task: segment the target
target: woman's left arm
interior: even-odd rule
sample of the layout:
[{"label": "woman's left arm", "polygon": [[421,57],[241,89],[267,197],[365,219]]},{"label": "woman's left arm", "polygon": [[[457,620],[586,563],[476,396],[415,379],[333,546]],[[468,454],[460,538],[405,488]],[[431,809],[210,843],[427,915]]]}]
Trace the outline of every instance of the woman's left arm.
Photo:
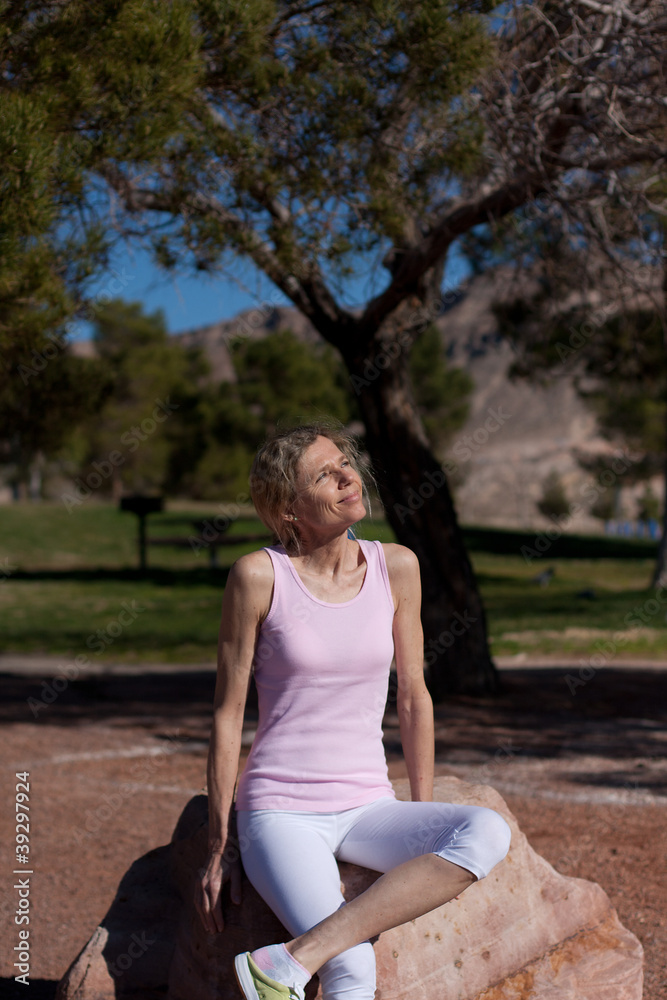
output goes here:
[{"label": "woman's left arm", "polygon": [[393,630],[398,687],[397,703],[401,740],[409,776],[412,801],[431,801],[433,796],[434,739],[433,704],[425,683],[423,665],[424,661],[423,634],[420,615],[421,605],[421,582],[417,557],[409,548],[395,544],[386,544],[384,548],[395,607]]}]

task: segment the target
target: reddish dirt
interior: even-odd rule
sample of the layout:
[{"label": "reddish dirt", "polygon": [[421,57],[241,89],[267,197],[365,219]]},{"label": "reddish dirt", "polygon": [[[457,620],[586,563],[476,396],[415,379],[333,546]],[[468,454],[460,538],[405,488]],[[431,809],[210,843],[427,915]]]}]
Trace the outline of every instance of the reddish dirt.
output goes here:
[{"label": "reddish dirt", "polygon": [[[0,735],[3,762],[1,836],[3,884],[0,907],[0,929],[5,946],[0,973],[0,995],[10,998],[28,995],[13,980],[12,956],[19,928],[14,925],[14,793],[16,772],[30,771],[30,846],[34,872],[30,884],[30,1000],[52,1000],[56,983],[109,908],[120,878],[135,858],[168,841],[185,802],[204,787],[214,674],[201,668],[121,668],[101,677],[78,678],[34,719],[26,699],[40,698],[50,673],[7,667],[7,657],[0,671]],[[547,669],[510,669],[502,671],[503,693],[494,699],[453,698],[437,709],[436,752],[439,772],[493,785],[502,793],[534,848],[563,873],[596,881],[607,891],[624,924],[640,938],[646,953],[645,998],[667,1000],[667,669],[602,669],[588,682],[572,691],[566,666]],[[395,714],[387,712],[386,743],[392,778],[404,775]],[[254,714],[247,711],[246,744],[252,737]]]}]

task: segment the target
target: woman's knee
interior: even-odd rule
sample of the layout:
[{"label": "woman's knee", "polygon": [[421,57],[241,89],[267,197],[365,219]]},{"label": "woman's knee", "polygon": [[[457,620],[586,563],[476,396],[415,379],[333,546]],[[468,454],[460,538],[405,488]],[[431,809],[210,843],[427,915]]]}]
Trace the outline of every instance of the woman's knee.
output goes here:
[{"label": "woman's knee", "polygon": [[511,839],[511,828],[504,818],[496,811],[486,807],[479,807],[479,811],[475,815],[474,821],[475,827],[475,834],[483,845],[486,861],[487,872],[505,858],[509,850]]},{"label": "woman's knee", "polygon": [[504,818],[497,812],[486,807],[470,806],[462,809],[456,819],[454,827],[447,827],[437,839],[433,852],[471,871],[478,878],[484,878],[506,855],[510,847],[511,830]]}]

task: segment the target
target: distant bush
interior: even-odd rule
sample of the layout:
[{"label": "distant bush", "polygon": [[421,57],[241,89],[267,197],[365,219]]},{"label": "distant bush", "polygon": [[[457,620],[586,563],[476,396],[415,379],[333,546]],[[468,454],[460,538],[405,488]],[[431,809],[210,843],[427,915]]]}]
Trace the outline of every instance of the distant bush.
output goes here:
[{"label": "distant bush", "polygon": [[642,495],[638,500],[637,516],[639,520],[643,521],[658,520],[661,514],[661,503],[649,484],[647,485]]},{"label": "distant bush", "polygon": [[538,510],[546,516],[554,516],[559,517],[565,514],[569,513],[570,505],[563,485],[560,477],[556,471],[552,470],[546,478],[543,484],[543,491],[541,499],[537,503]]},{"label": "distant bush", "polygon": [[616,517],[618,513],[618,504],[616,494],[614,490],[607,490],[600,494],[592,506],[590,511],[593,516],[601,520],[606,521],[610,520]]}]

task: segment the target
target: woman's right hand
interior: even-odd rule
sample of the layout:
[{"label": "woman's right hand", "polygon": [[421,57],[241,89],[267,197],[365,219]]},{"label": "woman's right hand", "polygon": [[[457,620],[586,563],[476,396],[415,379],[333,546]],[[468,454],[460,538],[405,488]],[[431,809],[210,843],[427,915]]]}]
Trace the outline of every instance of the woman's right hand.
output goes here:
[{"label": "woman's right hand", "polygon": [[221,932],[224,928],[221,899],[222,887],[226,881],[230,880],[230,897],[233,903],[240,904],[242,899],[241,890],[242,869],[238,848],[228,841],[222,853],[218,852],[210,853],[205,868],[200,869],[195,886],[195,907],[207,932],[212,934]]}]

